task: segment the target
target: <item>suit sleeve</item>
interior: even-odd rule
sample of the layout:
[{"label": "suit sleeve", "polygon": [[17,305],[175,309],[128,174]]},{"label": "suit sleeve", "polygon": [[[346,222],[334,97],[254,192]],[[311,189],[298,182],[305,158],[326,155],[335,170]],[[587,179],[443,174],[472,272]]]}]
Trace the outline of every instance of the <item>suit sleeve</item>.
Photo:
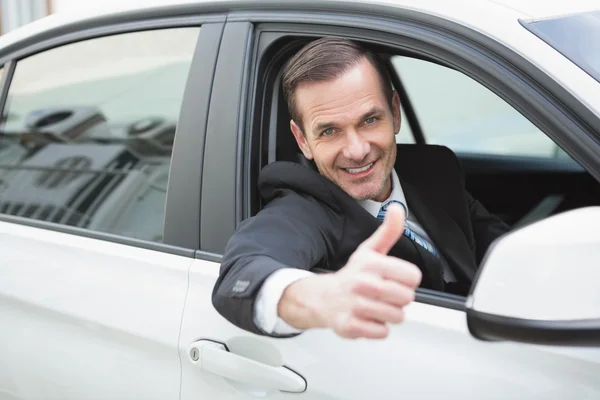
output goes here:
[{"label": "suit sleeve", "polygon": [[488,249],[492,242],[510,230],[510,227],[499,218],[489,213],[485,207],[477,200],[467,193],[467,197],[476,246],[476,261],[478,266],[483,259]]},{"label": "suit sleeve", "polygon": [[219,275],[213,291],[212,302],[217,311],[230,322],[243,329],[257,334],[268,335],[254,324],[253,311],[256,297],[264,281],[273,273],[283,268],[297,268],[306,270],[327,264],[328,255],[333,253],[337,240],[334,236],[336,217],[312,198],[289,193],[272,201],[255,216],[243,221],[228,242],[224,254]]}]

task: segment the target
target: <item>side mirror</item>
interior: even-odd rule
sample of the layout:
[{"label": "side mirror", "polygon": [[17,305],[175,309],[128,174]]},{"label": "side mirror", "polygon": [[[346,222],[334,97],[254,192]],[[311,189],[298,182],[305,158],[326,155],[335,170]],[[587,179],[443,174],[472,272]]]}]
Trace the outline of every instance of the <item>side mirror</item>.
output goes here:
[{"label": "side mirror", "polygon": [[600,346],[600,207],[589,207],[562,213],[521,228],[500,238],[490,247],[473,285],[467,301],[467,321],[470,332],[474,337],[484,340],[508,340],[518,342],[551,345],[587,346]]}]

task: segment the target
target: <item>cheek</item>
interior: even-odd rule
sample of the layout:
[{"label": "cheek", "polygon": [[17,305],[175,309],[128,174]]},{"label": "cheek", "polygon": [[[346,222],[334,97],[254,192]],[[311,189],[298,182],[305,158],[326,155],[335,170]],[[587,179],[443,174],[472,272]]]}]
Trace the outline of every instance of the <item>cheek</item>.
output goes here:
[{"label": "cheek", "polygon": [[341,151],[335,143],[334,140],[330,142],[325,142],[317,144],[314,149],[315,161],[323,167],[327,168],[331,168],[335,165],[336,159],[338,155]]},{"label": "cheek", "polygon": [[378,147],[384,152],[389,149],[393,146],[395,146],[395,135],[391,127],[387,127],[377,131],[375,135],[373,135],[373,140],[371,143],[376,145]]}]

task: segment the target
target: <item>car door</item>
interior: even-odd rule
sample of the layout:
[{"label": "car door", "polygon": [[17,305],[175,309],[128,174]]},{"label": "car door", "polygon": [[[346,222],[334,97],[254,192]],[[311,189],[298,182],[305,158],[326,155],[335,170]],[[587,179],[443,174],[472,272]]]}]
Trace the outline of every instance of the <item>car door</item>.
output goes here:
[{"label": "car door", "polygon": [[[347,36],[373,44],[391,47],[410,41],[412,50],[434,51],[446,42],[463,43],[452,52],[453,62],[478,63],[484,72],[492,64],[459,36],[452,35],[448,24],[430,16],[394,8],[352,5],[333,2],[320,7],[312,3],[310,12],[266,11],[256,8],[240,10],[229,17],[224,33],[216,71],[207,132],[201,202],[201,246],[190,269],[189,289],[183,317],[179,347],[183,368],[181,400],[192,400],[202,396],[224,399],[264,398],[343,399],[447,398],[466,399],[562,399],[567,397],[592,398],[600,394],[598,371],[600,355],[597,351],[508,343],[493,343],[476,340],[469,334],[465,313],[465,298],[419,289],[416,301],[407,308],[405,322],[391,328],[389,337],[384,340],[344,340],[327,330],[310,330],[292,338],[278,339],[255,335],[237,328],[219,315],[211,306],[211,296],[225,245],[239,222],[257,211],[260,204],[255,192],[256,178],[261,165],[276,159],[278,148],[277,130],[289,122],[289,116],[280,125],[277,106],[282,104],[277,88],[279,71],[291,49],[298,48],[297,42],[327,34]],[[408,14],[412,24],[402,23]],[[360,14],[368,9],[371,18]],[[482,39],[475,34],[469,40]]]},{"label": "car door", "polygon": [[[210,86],[224,18],[217,15],[189,14],[182,18],[175,12],[164,9],[139,14],[109,15],[62,25],[59,31],[44,32],[16,45],[4,62],[3,79],[5,97],[0,154],[0,322],[0,399],[21,400],[46,399],[179,399],[182,367],[177,347],[188,282],[188,273],[198,242],[197,203],[193,203],[194,193],[199,193],[202,156],[186,150],[203,142],[203,132],[196,127],[205,125]],[[188,169],[193,162],[201,168]],[[180,231],[165,228],[178,225]],[[188,233],[184,241],[180,232]]]}]

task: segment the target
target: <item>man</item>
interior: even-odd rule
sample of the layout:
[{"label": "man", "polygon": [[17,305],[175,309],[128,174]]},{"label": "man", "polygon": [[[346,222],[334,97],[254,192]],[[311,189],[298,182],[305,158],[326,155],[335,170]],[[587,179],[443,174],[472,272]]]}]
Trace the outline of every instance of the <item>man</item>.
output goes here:
[{"label": "man", "polygon": [[[228,243],[213,295],[213,304],[220,313],[237,326],[255,333],[274,336],[288,336],[313,328],[330,328],[343,337],[384,338],[388,332],[388,324],[399,323],[404,319],[403,307],[412,301],[418,286],[462,294],[466,294],[477,267],[491,242],[508,230],[507,226],[489,213],[465,191],[463,177],[456,157],[446,148],[435,146],[396,146],[395,134],[400,128],[400,100],[390,83],[388,72],[377,57],[354,42],[336,38],[323,38],[308,44],[291,59],[284,71],[283,87],[291,117],[291,130],[304,156],[313,162],[318,172],[299,163],[273,162],[261,171],[258,187],[266,205],[257,215],[243,222]],[[316,268],[334,273],[315,274]]]}]

